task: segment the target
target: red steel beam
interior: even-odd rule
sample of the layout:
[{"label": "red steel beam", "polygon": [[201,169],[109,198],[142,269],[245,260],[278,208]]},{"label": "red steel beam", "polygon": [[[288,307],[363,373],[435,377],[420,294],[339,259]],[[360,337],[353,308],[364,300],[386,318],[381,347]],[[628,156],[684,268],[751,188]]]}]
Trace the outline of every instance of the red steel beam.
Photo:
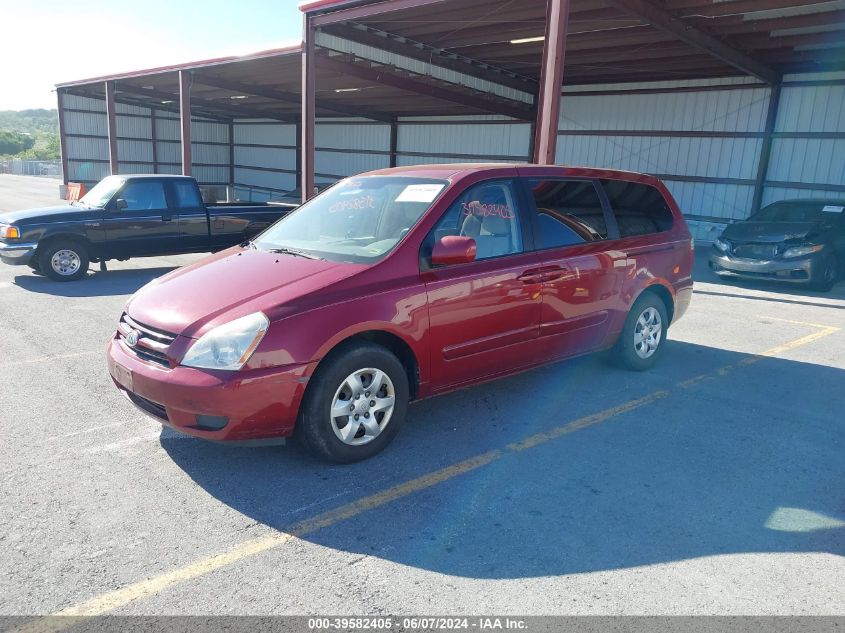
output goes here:
[{"label": "red steel beam", "polygon": [[[301,104],[301,95],[276,89],[253,85],[240,82],[227,80],[202,74],[195,76],[195,82],[233,92],[238,93],[257,96],[287,103]],[[361,117],[386,123],[390,123],[392,115],[382,112],[372,111],[334,102],[326,99],[316,99],[316,105],[320,108],[343,116],[356,117]]]},{"label": "red steel beam", "polygon": [[775,84],[781,81],[781,74],[776,70],[762,63],[745,53],[731,46],[727,43],[685,22],[647,0],[607,0],[609,4],[629,14],[642,19],[657,29],[674,36],[683,41],[740,70],[744,73],[754,76],[770,84]]},{"label": "red steel beam", "polygon": [[535,129],[534,152],[533,161],[539,164],[554,164],[556,156],[556,145],[558,133],[562,84],[570,4],[570,0],[548,0],[538,107]]},{"label": "red steel beam", "polygon": [[355,76],[361,79],[393,87],[402,90],[429,96],[441,100],[459,104],[485,112],[503,115],[524,120],[533,120],[532,106],[515,101],[510,104],[492,100],[466,92],[456,87],[429,84],[410,77],[399,75],[388,71],[387,67],[369,67],[325,55],[318,55],[316,65],[328,71]]},{"label": "red steel beam", "polygon": [[316,15],[309,18],[315,27],[361,19],[403,10],[417,8],[428,5],[441,4],[448,0],[392,0],[388,2],[380,2],[376,4],[338,10]]},{"label": "red steel beam", "polygon": [[179,70],[179,97],[180,109],[181,151],[182,174],[186,176],[190,176],[192,172],[191,123],[191,84],[192,82],[191,71]]},{"label": "red steel beam", "polygon": [[105,81],[105,94],[107,121],[107,132],[109,155],[110,174],[114,175],[119,173],[117,146],[117,131],[115,101],[115,85],[113,81]]},{"label": "red steel beam", "polygon": [[69,180],[68,169],[68,159],[66,143],[66,130],[64,106],[64,90],[58,87],[57,92],[57,106],[60,154],[62,170],[63,183],[67,185]]},{"label": "red steel beam", "polygon": [[300,171],[302,201],[305,202],[312,197],[315,183],[315,128],[316,106],[316,49],[315,45],[316,31],[312,21],[314,19],[305,14],[303,18],[302,72],[301,108]]}]

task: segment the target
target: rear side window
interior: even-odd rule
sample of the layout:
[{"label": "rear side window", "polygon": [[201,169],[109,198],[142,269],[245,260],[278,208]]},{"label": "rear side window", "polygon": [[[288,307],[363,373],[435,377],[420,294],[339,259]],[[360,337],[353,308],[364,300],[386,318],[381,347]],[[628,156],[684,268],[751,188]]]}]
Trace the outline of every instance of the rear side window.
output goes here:
[{"label": "rear side window", "polygon": [[616,219],[621,237],[626,237],[651,234],[667,231],[673,227],[673,217],[665,198],[656,188],[645,184],[614,180],[602,182]]},{"label": "rear side window", "polygon": [[173,190],[175,195],[176,204],[179,209],[196,209],[202,207],[202,201],[196,187],[190,181],[172,181]]},{"label": "rear side window", "polygon": [[538,248],[553,248],[607,239],[608,233],[601,201],[594,185],[591,181],[529,179],[528,184],[537,209],[538,233],[537,240]]}]

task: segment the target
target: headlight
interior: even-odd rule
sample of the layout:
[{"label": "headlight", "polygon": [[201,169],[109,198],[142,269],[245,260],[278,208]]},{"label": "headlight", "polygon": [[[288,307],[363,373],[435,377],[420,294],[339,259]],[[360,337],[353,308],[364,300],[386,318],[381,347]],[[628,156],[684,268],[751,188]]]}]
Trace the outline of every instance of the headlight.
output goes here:
[{"label": "headlight", "polygon": [[269,320],[262,312],[256,312],[217,327],[205,334],[190,347],[181,363],[185,366],[200,368],[235,371],[240,370],[248,360],[262,339],[269,326]]},{"label": "headlight", "polygon": [[0,238],[9,239],[16,239],[20,238],[20,231],[18,227],[7,225],[0,225]]},{"label": "headlight", "polygon": [[783,253],[783,258],[789,258],[805,256],[822,250],[824,246],[822,245],[808,245],[804,246],[800,246],[789,248]]},{"label": "headlight", "polygon": [[714,246],[719,250],[725,252],[729,250],[730,246],[728,242],[719,238],[714,242]]}]

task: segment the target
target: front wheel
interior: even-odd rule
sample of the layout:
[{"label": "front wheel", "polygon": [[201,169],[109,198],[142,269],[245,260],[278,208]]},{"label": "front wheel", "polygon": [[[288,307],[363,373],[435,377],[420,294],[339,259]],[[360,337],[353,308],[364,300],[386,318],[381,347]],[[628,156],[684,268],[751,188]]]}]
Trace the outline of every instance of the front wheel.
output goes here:
[{"label": "front wheel", "polygon": [[54,281],[72,281],[80,279],[86,275],[89,265],[89,256],[84,246],[77,242],[68,240],[51,243],[39,250],[38,265],[40,271]]},{"label": "front wheel", "polygon": [[837,280],[839,269],[839,265],[837,261],[834,257],[830,257],[823,262],[819,270],[814,275],[810,285],[812,289],[823,292],[827,292],[831,290],[835,284]]},{"label": "front wheel", "polygon": [[406,416],[409,394],[408,377],[402,363],[388,350],[378,345],[362,342],[337,351],[325,359],[315,374],[304,398],[297,424],[297,435],[308,450],[317,456],[334,462],[347,463],[369,458],[384,449],[397,434]]},{"label": "front wheel", "polygon": [[669,324],[665,305],[661,299],[651,292],[646,291],[637,300],[632,307],[627,318],[616,349],[618,358],[626,368],[637,371],[642,371],[648,369],[654,365],[661,354],[666,337],[666,332]]}]

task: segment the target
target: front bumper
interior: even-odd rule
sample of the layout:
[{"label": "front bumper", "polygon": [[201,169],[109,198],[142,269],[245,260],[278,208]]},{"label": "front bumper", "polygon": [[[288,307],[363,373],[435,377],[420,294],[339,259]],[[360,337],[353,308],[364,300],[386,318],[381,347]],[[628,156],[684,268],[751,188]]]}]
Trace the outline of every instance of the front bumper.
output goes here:
[{"label": "front bumper", "polygon": [[713,247],[710,254],[710,267],[713,272],[720,276],[781,281],[791,283],[807,283],[813,279],[816,269],[821,263],[820,254],[814,254],[803,257],[786,259],[760,260],[734,257]]},{"label": "front bumper", "polygon": [[0,261],[7,264],[14,265],[25,265],[29,263],[37,247],[37,243],[20,243],[0,241]]},{"label": "front bumper", "polygon": [[[112,338],[107,347],[108,368],[114,383],[134,405],[163,424],[183,433],[210,440],[228,442],[244,442],[286,437],[292,434],[301,400],[309,377],[316,363],[237,372],[210,371],[184,367],[167,368],[142,360],[127,350],[118,339]],[[209,428],[206,423],[210,418],[216,427],[223,420],[223,428]]]}]

